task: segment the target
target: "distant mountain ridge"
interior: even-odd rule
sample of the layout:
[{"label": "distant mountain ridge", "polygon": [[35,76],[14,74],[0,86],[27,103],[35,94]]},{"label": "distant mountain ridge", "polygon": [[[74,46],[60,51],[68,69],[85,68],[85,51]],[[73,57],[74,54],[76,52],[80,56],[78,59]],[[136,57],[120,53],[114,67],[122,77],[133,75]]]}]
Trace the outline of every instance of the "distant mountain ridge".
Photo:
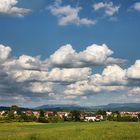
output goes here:
[{"label": "distant mountain ridge", "polygon": [[[9,107],[5,106],[0,106],[0,111],[5,110],[10,110],[10,107],[8,106]],[[21,111],[25,111],[30,109],[29,108],[19,107]]]},{"label": "distant mountain ridge", "polygon": [[56,104],[50,105],[43,105],[36,108],[34,109],[38,109],[53,110],[74,110],[89,111],[96,111],[100,109],[103,110],[118,111],[140,111],[140,103],[112,103],[107,105],[93,106],[89,106],[89,107],[77,105],[63,104],[58,105],[60,104],[58,104],[54,105]]},{"label": "distant mountain ridge", "polygon": [[100,109],[114,111],[118,110],[119,111],[140,111],[140,103],[110,103],[112,104],[97,106],[92,107],[95,109]]},{"label": "distant mountain ridge", "polygon": [[39,109],[52,110],[84,110],[88,108],[89,107],[84,107],[79,105],[71,104],[55,104],[51,105],[43,105],[35,108],[35,109]]},{"label": "distant mountain ridge", "polygon": [[[132,111],[136,112],[139,111],[140,113],[140,103],[112,103],[107,105],[93,106],[82,106],[74,104],[52,104],[44,105],[33,108],[28,108],[20,107],[20,109],[24,111],[25,110],[30,110],[28,109],[37,110],[44,109],[42,110],[62,111],[69,110],[69,111],[73,110],[88,111],[96,111],[100,109],[100,110],[113,111]],[[9,110],[10,108],[11,107],[0,106],[0,111],[5,110]]]}]

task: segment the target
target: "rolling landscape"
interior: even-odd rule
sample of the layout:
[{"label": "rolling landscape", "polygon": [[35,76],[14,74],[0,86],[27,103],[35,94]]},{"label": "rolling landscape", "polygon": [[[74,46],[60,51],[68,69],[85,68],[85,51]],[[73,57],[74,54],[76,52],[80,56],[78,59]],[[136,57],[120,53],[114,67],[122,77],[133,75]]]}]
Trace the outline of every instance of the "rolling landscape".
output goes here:
[{"label": "rolling landscape", "polygon": [[0,140],[140,140],[140,0],[0,0]]},{"label": "rolling landscape", "polygon": [[[140,111],[140,103],[112,103],[107,105],[93,106],[83,106],[71,104],[55,104],[51,105],[51,104],[46,105],[42,105],[34,108],[26,108],[20,107],[20,109],[24,111],[25,110],[33,109],[34,110],[41,110],[39,109],[48,110],[52,110],[56,111],[69,110],[69,111],[72,110],[88,111],[96,111],[100,109],[100,110],[113,111],[128,111],[133,112],[133,111],[135,112]],[[9,110],[10,107],[2,106],[0,106],[0,111],[5,110]]]},{"label": "rolling landscape", "polygon": [[63,104],[58,105],[60,104],[56,105],[55,104],[53,105],[43,105],[35,108],[35,109],[39,109],[52,110],[74,110],[89,111],[96,111],[100,109],[102,110],[119,111],[128,111],[132,112],[131,111],[133,112],[140,111],[140,103],[110,103],[112,104],[105,105],[95,106],[91,106],[87,107],[75,105],[71,104],[73,105],[66,105],[68,104],[64,105],[65,104],[61,105]]}]

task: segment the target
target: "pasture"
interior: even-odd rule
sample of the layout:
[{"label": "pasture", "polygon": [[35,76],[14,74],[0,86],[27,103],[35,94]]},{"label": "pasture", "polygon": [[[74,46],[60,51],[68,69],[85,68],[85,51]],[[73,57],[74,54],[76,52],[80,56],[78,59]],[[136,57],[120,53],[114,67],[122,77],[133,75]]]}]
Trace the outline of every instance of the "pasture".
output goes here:
[{"label": "pasture", "polygon": [[0,123],[0,140],[140,140],[140,123],[132,122],[110,122],[107,121],[103,122],[91,122],[93,123],[85,122],[74,122],[54,123],[49,123],[45,124],[37,123],[10,123]]}]

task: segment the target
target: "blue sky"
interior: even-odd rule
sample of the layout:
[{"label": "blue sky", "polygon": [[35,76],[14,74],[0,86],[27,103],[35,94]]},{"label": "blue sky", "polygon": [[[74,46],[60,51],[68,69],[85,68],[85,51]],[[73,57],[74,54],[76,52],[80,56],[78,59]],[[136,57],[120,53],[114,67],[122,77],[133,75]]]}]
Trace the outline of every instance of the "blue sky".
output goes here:
[{"label": "blue sky", "polygon": [[[0,94],[0,103],[3,105],[17,104],[23,106],[36,106],[37,101],[39,105],[43,104],[58,103],[74,103],[88,105],[92,105],[105,104],[115,102],[140,102],[140,85],[139,83],[140,75],[136,73],[140,71],[139,62],[135,63],[135,61],[140,59],[140,1],[138,0],[83,0],[53,0],[49,1],[45,0],[11,0],[11,4],[9,0],[4,0],[5,3],[0,2],[0,44],[2,44],[0,55],[5,54],[6,48],[8,45],[11,50],[5,60],[1,60],[1,76],[5,72],[12,85],[12,81],[17,82],[9,89],[6,88],[7,81],[0,80],[1,87]],[[96,65],[94,57],[89,62],[89,58],[82,60],[80,52],[84,52],[88,46],[90,46],[103,49],[102,51],[108,51],[112,50],[115,54],[104,52],[105,57],[112,57],[120,59],[109,63],[110,62],[96,60]],[[25,64],[30,62],[24,59],[32,59],[26,56],[32,57],[33,64],[27,64],[32,68],[41,69],[47,73],[45,81],[41,81],[40,78],[36,79],[26,75],[32,72],[29,68],[28,72]],[[68,59],[68,52],[66,55],[65,52],[75,50],[79,56],[73,54],[75,58]],[[37,86],[54,87],[51,89],[40,91],[32,88]],[[114,79],[107,78],[109,69],[111,69],[114,73]],[[78,82],[85,84],[83,91],[77,89]],[[82,74],[74,80],[76,76],[72,74],[77,72],[78,67]],[[67,57],[63,61],[55,62],[55,59],[59,59],[58,54],[63,57]],[[121,72],[123,73],[119,79],[117,79],[115,73]],[[86,85],[84,80],[89,80],[95,84]],[[107,88],[112,87],[111,83],[114,83],[117,88],[113,90]],[[101,90],[92,90],[97,83]],[[28,86],[28,89],[19,90],[19,86]],[[129,88],[129,86],[133,79],[137,80],[132,83],[138,83]],[[74,59],[74,64],[69,62],[65,63],[66,59],[70,60]],[[62,71],[58,75],[50,76],[54,72]],[[97,82],[97,77],[96,73],[100,73],[100,80]],[[22,80],[23,73],[27,76],[26,80]],[[109,83],[101,83],[101,78],[107,82]],[[97,51],[97,55],[102,55],[102,52]],[[69,75],[66,73],[70,73],[67,80],[64,75]],[[78,64],[83,62],[88,64],[82,65]],[[101,59],[102,56],[97,56],[97,59]],[[18,75],[21,79],[20,80],[14,75]],[[79,78],[83,75],[87,75],[84,78]],[[19,56],[23,56],[24,56],[21,61]],[[107,49],[104,49],[106,47],[101,44],[106,44]],[[96,53],[96,49],[93,49],[93,53]],[[128,79],[125,81],[121,81],[120,79]],[[60,49],[61,46],[65,46],[61,50]],[[29,79],[36,80],[30,82]],[[88,85],[90,89],[85,89]],[[16,70],[12,67],[18,67]],[[53,54],[58,51],[60,53]],[[105,71],[105,75],[101,72]],[[88,77],[93,77],[90,79],[86,78]],[[71,43],[71,46],[66,45]],[[40,55],[40,58],[35,57]],[[54,81],[55,77],[58,80]],[[19,71],[19,64],[21,68]],[[48,80],[47,74],[50,79]],[[92,49],[90,49],[90,50],[92,54]],[[85,53],[81,55],[85,56]],[[73,71],[69,71],[71,68]],[[32,74],[36,76],[38,74]],[[74,89],[68,89],[72,87]]]}]

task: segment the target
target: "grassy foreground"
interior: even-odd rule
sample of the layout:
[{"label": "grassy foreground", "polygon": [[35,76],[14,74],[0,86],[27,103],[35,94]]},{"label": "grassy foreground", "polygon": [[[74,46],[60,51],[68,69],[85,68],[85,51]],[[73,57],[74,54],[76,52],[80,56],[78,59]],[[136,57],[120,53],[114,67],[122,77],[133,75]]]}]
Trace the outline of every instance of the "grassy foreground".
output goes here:
[{"label": "grassy foreground", "polygon": [[140,123],[122,122],[94,122],[96,123],[81,122],[75,123],[77,122],[72,122],[68,123],[45,124],[35,123],[0,123],[0,140],[110,140],[140,140]]}]

